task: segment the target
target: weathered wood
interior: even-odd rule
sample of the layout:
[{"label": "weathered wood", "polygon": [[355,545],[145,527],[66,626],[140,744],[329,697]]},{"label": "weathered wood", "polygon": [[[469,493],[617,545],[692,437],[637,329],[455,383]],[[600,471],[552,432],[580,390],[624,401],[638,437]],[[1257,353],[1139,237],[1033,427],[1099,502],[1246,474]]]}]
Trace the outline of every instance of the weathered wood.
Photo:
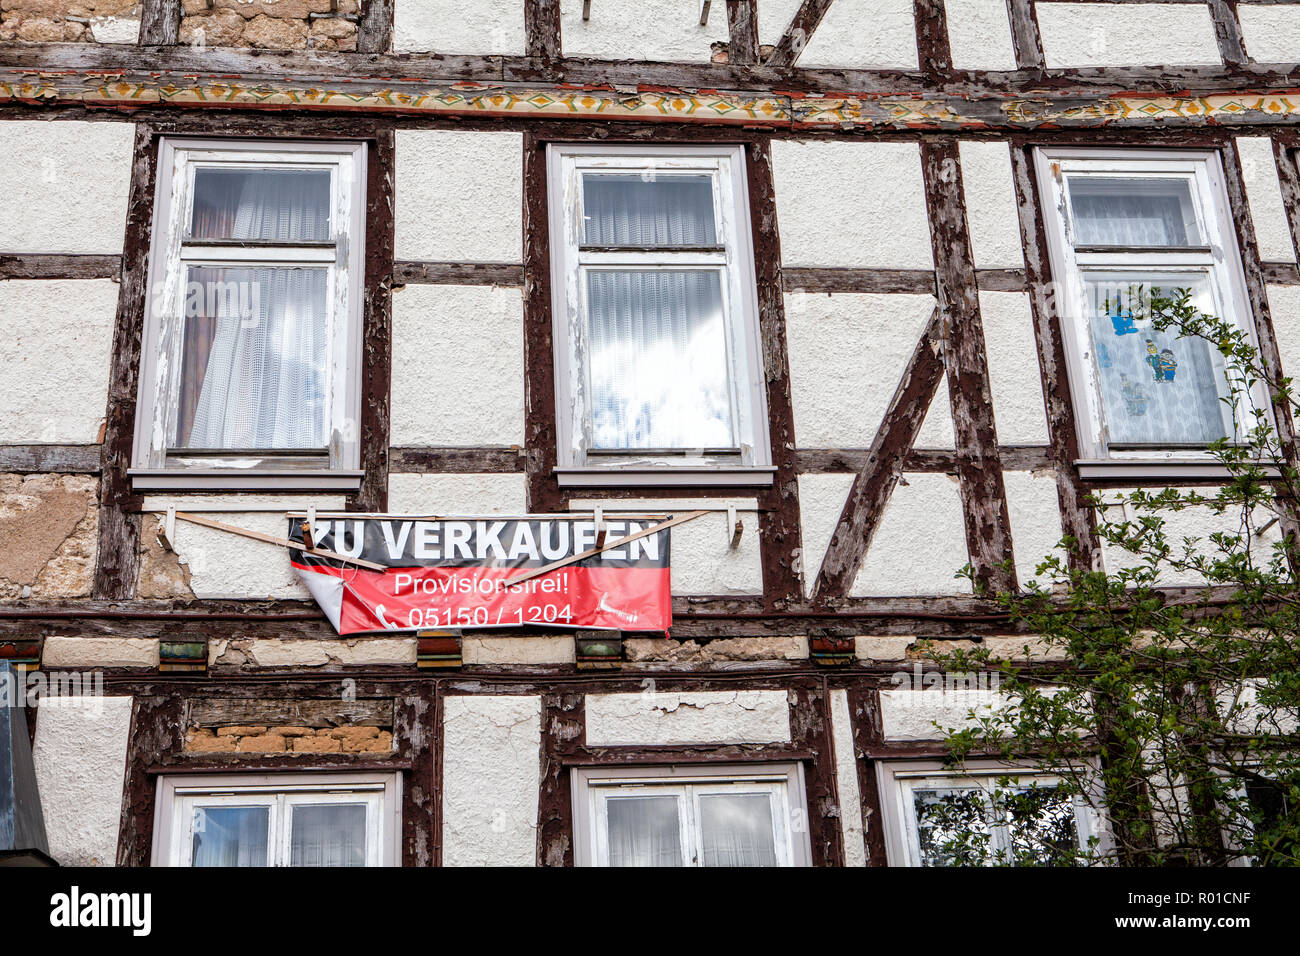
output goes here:
[{"label": "weathered wood", "polygon": [[390,449],[390,473],[517,473],[526,471],[526,454],[520,446],[505,447],[394,447]]},{"label": "weathered wood", "polygon": [[179,32],[182,15],[182,0],[145,0],[142,6],[138,43],[142,45],[171,45],[179,42]]},{"label": "weathered wood", "polygon": [[393,280],[394,287],[409,284],[442,284],[514,287],[523,286],[523,265],[514,263],[398,261],[394,263]]},{"label": "weathered wood", "polygon": [[1040,33],[1032,0],[1006,0],[1009,18],[1013,48],[1018,68],[1024,70],[1037,71],[1042,69],[1045,62]]},{"label": "weathered wood", "polygon": [[918,62],[922,71],[928,75],[943,76],[952,70],[952,58],[948,34],[946,12],[944,0],[913,0],[913,16],[915,27]]},{"label": "weathered wood", "polygon": [[1226,66],[1235,67],[1249,62],[1237,10],[1237,0],[1207,0],[1215,32],[1216,41],[1221,58]]},{"label": "weathered wood", "polygon": [[31,253],[27,254],[0,254],[0,280],[11,279],[83,279],[118,278],[121,268],[121,256],[113,255],[69,254],[51,254]]},{"label": "weathered wood", "polygon": [[1260,263],[1261,273],[1266,283],[1284,285],[1300,285],[1300,268],[1296,263],[1264,261]]},{"label": "weathered wood", "polygon": [[100,445],[0,445],[0,473],[34,474],[39,473],[96,474],[100,471],[102,450]]},{"label": "weathered wood", "polygon": [[140,516],[129,511],[140,503],[132,493],[128,471],[131,461],[137,405],[137,390],[145,313],[158,146],[153,130],[144,123],[136,127],[121,272],[122,276],[115,322],[102,451],[102,473],[99,498],[98,541],[93,597],[101,599],[126,599],[134,594],[139,556]]},{"label": "weathered wood", "polygon": [[726,10],[729,34],[728,53],[728,63],[733,64],[753,64],[759,60],[759,41],[756,18],[755,0],[726,0]]},{"label": "weathered wood", "polygon": [[344,724],[392,728],[394,719],[394,704],[392,698],[351,700],[323,699],[216,698],[202,697],[187,700],[187,726],[196,727],[241,726],[292,726],[318,728],[336,727]]},{"label": "weathered wood", "polygon": [[1068,376],[1068,360],[1055,297],[1048,294],[1052,284],[1038,185],[1033,175],[1032,146],[1013,141],[1011,152],[1014,183],[1035,334],[1035,340],[1043,386],[1051,454],[1054,462],[1062,531],[1076,543],[1069,559],[1075,569],[1091,569],[1100,561],[1100,546],[1095,529],[1095,512],[1087,506],[1087,492],[1080,483],[1074,463],[1079,457],[1078,435]]},{"label": "weathered wood", "polygon": [[405,770],[402,797],[402,865],[406,867],[432,867],[441,865],[442,822],[441,803],[441,758],[443,734],[438,682],[421,685],[418,692],[397,697],[394,709],[394,757],[409,762],[409,769]]},{"label": "weathered wood", "polygon": [[574,867],[574,828],[570,776],[566,761],[578,753],[585,742],[585,695],[580,693],[545,693],[542,698],[541,734],[537,836],[537,865],[545,867]]},{"label": "weathered wood", "polygon": [[558,60],[561,56],[561,23],[560,0],[524,0],[524,16],[527,54],[532,57],[538,57],[545,61]]},{"label": "weathered wood", "polygon": [[[840,267],[785,267],[782,271],[783,289],[788,292],[819,293],[881,293],[936,294],[936,282],[933,270],[921,269],[858,268]],[[1026,292],[1025,271],[1018,269],[978,269],[976,275],[980,291]]]},{"label": "weathered wood", "polygon": [[356,425],[360,440],[360,464],[364,473],[358,490],[347,498],[347,511],[382,512],[387,509],[391,410],[390,403],[393,352],[391,290],[395,227],[395,132],[386,124],[375,129],[367,156],[366,242],[363,295],[362,299],[363,363],[361,378],[361,420]]},{"label": "weathered wood", "polygon": [[805,786],[813,866],[843,867],[845,856],[836,775],[836,759],[831,728],[830,700],[826,681],[818,682],[799,682],[789,690],[789,716],[792,748],[814,755],[805,764]]},{"label": "weathered wood", "polygon": [[394,0],[362,0],[361,19],[357,26],[357,51],[361,53],[387,53],[391,45],[394,13]]},{"label": "weathered wood", "polygon": [[127,756],[124,776],[122,807],[118,833],[116,865],[122,867],[136,867],[149,866],[151,862],[155,805],[155,781],[148,771],[162,755],[178,752],[183,744],[183,698],[173,690],[165,695],[136,695],[127,743]]},{"label": "weathered wood", "polygon": [[804,592],[799,555],[802,545],[801,517],[795,459],[796,442],[787,345],[787,333],[781,277],[781,256],[770,143],[750,143],[745,151],[757,291],[759,329],[765,378],[769,435],[775,473],[772,485],[759,493],[759,538],[765,603],[772,607],[801,600]]},{"label": "weathered wood", "polygon": [[976,582],[996,592],[1016,590],[1010,523],[1000,461],[977,286],[966,213],[958,142],[949,136],[922,139],[921,153],[943,329],[941,334],[958,461],[958,483],[964,511],[968,549]]},{"label": "weathered wood", "polygon": [[763,61],[765,65],[772,67],[788,67],[795,63],[830,7],[831,0],[804,0],[772,51]]},{"label": "weathered wood", "polygon": [[944,373],[944,366],[937,353],[940,348],[941,316],[936,307],[920,338],[892,398],[888,410],[849,492],[813,587],[813,598],[834,600],[846,596],[856,577],[901,471],[905,456],[915,441]]},{"label": "weathered wood", "polygon": [[876,688],[859,684],[848,688],[847,696],[862,817],[868,866],[888,866],[880,788],[875,763],[868,757],[884,740],[879,693]]}]

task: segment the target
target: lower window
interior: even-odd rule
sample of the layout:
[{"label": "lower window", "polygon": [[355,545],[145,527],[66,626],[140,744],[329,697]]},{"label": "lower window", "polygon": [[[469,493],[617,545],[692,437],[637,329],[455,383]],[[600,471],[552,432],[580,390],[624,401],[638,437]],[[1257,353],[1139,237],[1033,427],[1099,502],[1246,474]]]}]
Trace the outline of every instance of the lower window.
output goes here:
[{"label": "lower window", "polygon": [[962,772],[945,771],[938,762],[880,763],[882,805],[890,864],[897,866],[1046,866],[1071,864],[1079,860],[1078,851],[1087,849],[1101,833],[1093,812],[1084,800],[1062,791],[1060,777],[1028,770],[1020,773],[1003,765],[969,766]]},{"label": "lower window", "polygon": [[396,774],[248,774],[221,776],[203,775],[162,777],[159,781],[154,856],[155,865],[188,867],[260,867],[264,866],[351,867],[396,865],[396,835],[399,829],[400,777]]},{"label": "lower window", "polygon": [[587,768],[574,771],[574,804],[576,863],[587,866],[659,866],[663,867],[810,866],[806,805],[800,766],[794,764],[752,766],[611,768]]}]

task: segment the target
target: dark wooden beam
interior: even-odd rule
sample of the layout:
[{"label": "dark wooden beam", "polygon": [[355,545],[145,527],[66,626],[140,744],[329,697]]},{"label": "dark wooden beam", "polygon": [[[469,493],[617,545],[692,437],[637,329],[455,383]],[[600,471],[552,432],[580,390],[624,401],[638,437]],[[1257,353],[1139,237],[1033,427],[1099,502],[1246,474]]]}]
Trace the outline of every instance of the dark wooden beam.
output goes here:
[{"label": "dark wooden beam", "polygon": [[0,473],[35,474],[39,473],[98,474],[101,467],[102,446],[98,445],[54,445],[30,444],[26,445],[0,445]]},{"label": "dark wooden beam", "polygon": [[362,0],[361,18],[357,28],[357,51],[361,53],[387,53],[391,45],[394,16],[394,0]]},{"label": "dark wooden beam", "polygon": [[365,512],[387,511],[390,437],[390,389],[392,373],[392,313],[391,294],[395,225],[395,132],[386,125],[374,130],[367,158],[366,237],[362,322],[363,334],[363,366],[361,378],[361,421],[356,425],[360,438],[360,463],[364,473],[359,489],[347,499],[347,510]]},{"label": "dark wooden beam", "polygon": [[813,866],[828,867],[844,867],[845,851],[836,779],[836,757],[834,749],[828,688],[825,682],[801,681],[791,688],[789,710],[792,749],[812,754],[811,759],[805,762],[805,782],[810,840]]},{"label": "dark wooden beam", "polygon": [[943,363],[937,354],[941,326],[940,311],[936,308],[920,338],[893,396],[888,410],[849,492],[813,587],[813,600],[834,600],[847,596],[871,542],[902,468],[905,456],[914,443],[944,373]]},{"label": "dark wooden beam", "polygon": [[1022,70],[1039,71],[1043,69],[1045,62],[1040,33],[1032,0],[1006,0],[1010,25],[1014,54],[1016,58],[1017,67]]},{"label": "dark wooden beam", "polygon": [[148,772],[161,755],[176,753],[182,748],[184,732],[183,722],[184,702],[182,695],[172,688],[170,693],[135,696],[127,744],[127,756],[124,775],[122,805],[115,862],[118,867],[146,867],[152,864],[153,824],[155,812],[156,779]]},{"label": "dark wooden beam", "polygon": [[1248,63],[1250,59],[1246,50],[1237,11],[1238,0],[1207,0],[1214,27],[1217,45],[1221,58],[1226,66],[1235,67]]},{"label": "dark wooden beam", "polygon": [[438,447],[394,447],[390,449],[389,469],[391,473],[517,473],[526,471],[526,453],[520,446],[470,447],[442,446]]},{"label": "dark wooden beam", "polygon": [[547,693],[542,696],[541,735],[537,837],[537,865],[545,867],[574,867],[574,827],[569,767],[565,765],[581,751],[585,743],[585,695],[578,693]]},{"label": "dark wooden beam", "polygon": [[160,45],[172,45],[179,42],[179,32],[183,11],[182,0],[145,0],[142,7],[138,44],[147,46]]},{"label": "dark wooden beam", "polygon": [[945,75],[952,70],[952,58],[947,26],[946,12],[944,0],[913,0],[913,11],[919,67],[923,73],[938,77]]},{"label": "dark wooden beam", "polygon": [[128,472],[131,462],[137,406],[137,392],[145,312],[158,148],[157,140],[148,124],[136,126],[123,252],[120,289],[115,323],[102,453],[102,471],[99,499],[97,560],[92,595],[98,599],[128,599],[134,596],[139,557],[140,531],[139,499],[133,495]]},{"label": "dark wooden beam", "polygon": [[0,280],[11,279],[83,279],[118,278],[121,268],[121,255],[59,254],[29,253],[25,254],[0,254]]},{"label": "dark wooden beam", "polygon": [[1075,463],[1079,458],[1079,439],[1069,381],[1068,360],[1055,296],[1048,293],[1053,288],[1039,188],[1033,173],[1032,146],[1022,142],[1013,142],[1011,152],[1014,184],[1039,365],[1043,384],[1051,454],[1054,466],[1063,533],[1074,540],[1075,548],[1069,559],[1075,569],[1090,569],[1097,566],[1101,553],[1095,525],[1095,512],[1087,505],[1087,492],[1079,481]]},{"label": "dark wooden beam", "polygon": [[[811,293],[902,293],[934,295],[937,291],[934,271],[925,269],[853,268],[843,267],[785,267],[782,271],[782,282],[784,290]],[[976,274],[978,286],[983,291],[1022,292],[1026,290],[1026,277],[1023,269],[979,269]]]},{"label": "dark wooden beam", "polygon": [[556,61],[562,56],[560,0],[524,0],[524,9],[526,44],[526,52],[531,57],[537,57],[545,61]]},{"label": "dark wooden beam", "polygon": [[405,771],[402,792],[401,865],[407,867],[433,867],[441,864],[441,816],[440,809],[442,732],[438,681],[420,686],[419,693],[402,695],[386,700],[394,705],[394,758],[410,767]]},{"label": "dark wooden beam", "polygon": [[759,41],[756,17],[756,0],[726,0],[726,9],[729,33],[728,60],[729,64],[753,64],[759,60]]},{"label": "dark wooden beam", "polygon": [[[872,453],[872,449],[826,449],[805,448],[797,450],[797,466],[800,474],[858,473],[867,465]],[[899,470],[906,472],[939,473],[956,474],[958,462],[955,450],[912,447],[903,456]],[[1031,445],[1001,445],[999,451],[1004,469],[1013,471],[1045,469],[1055,467],[1049,446]]]},{"label": "dark wooden beam", "polygon": [[996,592],[1016,590],[1011,531],[995,425],[976,275],[971,250],[958,143],[952,136],[922,139],[921,154],[943,329],[941,334],[958,461],[959,488],[965,517],[967,545],[976,581]]},{"label": "dark wooden beam", "polygon": [[878,688],[860,685],[849,687],[847,695],[859,792],[868,866],[879,867],[888,866],[882,802],[875,762],[870,756],[885,744]]},{"label": "dark wooden beam", "polygon": [[518,287],[523,285],[523,265],[515,263],[404,261],[394,262],[393,283],[395,287],[410,284],[440,284]]},{"label": "dark wooden beam", "polygon": [[759,540],[765,602],[774,607],[803,599],[803,585],[799,555],[802,545],[801,517],[795,458],[796,442],[787,345],[787,334],[781,276],[781,255],[770,142],[753,142],[746,147],[746,172],[757,285],[758,319],[766,392],[769,437],[775,474],[772,485],[759,494]]},{"label": "dark wooden beam", "polygon": [[775,67],[789,67],[795,63],[830,7],[832,0],[804,0],[769,56],[763,61],[766,66]]}]

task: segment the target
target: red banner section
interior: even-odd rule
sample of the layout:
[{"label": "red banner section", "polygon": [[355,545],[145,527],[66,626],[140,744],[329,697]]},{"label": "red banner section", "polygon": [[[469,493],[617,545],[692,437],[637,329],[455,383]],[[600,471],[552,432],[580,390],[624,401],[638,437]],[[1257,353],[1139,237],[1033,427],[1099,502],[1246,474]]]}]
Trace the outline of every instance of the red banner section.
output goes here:
[{"label": "red banner section", "polygon": [[[386,566],[381,572],[320,555],[293,550],[292,563],[341,635],[398,630],[543,626],[665,632],[672,625],[668,528],[515,584],[508,581],[594,547],[597,533],[592,519],[542,518],[494,519],[407,519],[384,516],[350,515],[316,520],[315,547]],[[608,542],[644,530],[653,522],[606,520]],[[302,542],[302,518],[290,518],[289,539]]]}]

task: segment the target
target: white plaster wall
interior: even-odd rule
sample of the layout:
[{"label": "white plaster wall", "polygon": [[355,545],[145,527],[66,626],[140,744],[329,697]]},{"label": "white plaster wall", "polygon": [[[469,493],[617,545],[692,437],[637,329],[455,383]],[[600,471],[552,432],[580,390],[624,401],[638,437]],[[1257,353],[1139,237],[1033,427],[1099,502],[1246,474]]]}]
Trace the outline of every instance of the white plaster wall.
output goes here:
[{"label": "white plaster wall", "polygon": [[1258,63],[1293,63],[1300,59],[1300,4],[1259,5],[1241,4],[1237,10],[1247,52]]},{"label": "white plaster wall", "polygon": [[775,193],[784,266],[812,266],[932,268],[932,255],[919,150],[916,143],[809,142],[778,140],[772,143]]},{"label": "white plaster wall", "polygon": [[526,513],[526,480],[523,474],[391,474],[389,480],[389,512],[396,514],[437,515],[476,515],[499,514],[517,515]]},{"label": "white plaster wall", "polygon": [[1002,70],[1015,70],[1016,64],[1006,0],[945,0],[948,35],[954,66],[959,69]]},{"label": "white plaster wall", "polygon": [[805,47],[797,65],[805,67],[824,66],[850,68],[894,67],[917,67],[917,53],[911,0],[835,0]]},{"label": "white plaster wall", "polygon": [[1036,7],[1046,65],[1049,69],[1112,65],[1221,64],[1208,6],[1201,3],[1171,4],[1163,3],[1131,4],[1039,2]]},{"label": "white plaster wall", "polygon": [[652,682],[646,691],[639,693],[585,695],[586,741],[589,746],[630,746],[743,743],[783,743],[791,741],[788,697],[785,691],[728,691],[685,693],[654,691]]},{"label": "white plaster wall", "polygon": [[836,293],[832,295],[794,291],[785,294],[791,391],[796,431],[801,446],[863,448],[870,446],[936,303],[930,295]]},{"label": "white plaster wall", "polygon": [[695,0],[592,0],[590,21],[582,20],[583,0],[561,0],[561,32],[563,53],[570,57],[689,62],[711,62],[713,42],[726,42],[729,36],[725,3],[714,3],[706,26],[700,26],[700,4]]},{"label": "white plaster wall", "polygon": [[521,289],[479,286],[411,285],[393,295],[393,377],[391,391],[391,438],[393,445],[523,445],[524,431],[523,302]]},{"label": "white plaster wall", "polygon": [[[1296,254],[1286,213],[1271,139],[1267,137],[1238,137],[1235,142],[1242,170],[1249,208],[1261,258],[1266,261],[1296,261]],[[1300,46],[1295,50],[1296,58],[1300,60]]]},{"label": "white plaster wall", "polygon": [[853,482],[853,474],[804,474],[797,477],[798,482],[802,540],[801,545],[801,558],[806,592],[810,594]]},{"label": "white plaster wall", "polygon": [[43,667],[157,667],[159,663],[159,640],[154,638],[111,638],[49,635],[42,644],[41,663]]},{"label": "white plaster wall", "polygon": [[[1222,532],[1235,535],[1240,533],[1240,509],[1230,509],[1217,516],[1208,507],[1193,507],[1178,512],[1160,511],[1155,515],[1164,519],[1164,531],[1174,559],[1181,559],[1185,549],[1185,542],[1193,539],[1196,552],[1213,560],[1223,555],[1210,538],[1211,533]],[[1102,556],[1105,569],[1112,574],[1121,568],[1129,568],[1141,565],[1139,557],[1117,546],[1102,542]],[[1200,586],[1206,584],[1205,578],[1192,571],[1178,571],[1162,561],[1158,586]],[[1251,551],[1257,561],[1266,561],[1272,556],[1274,546],[1280,539],[1280,525],[1275,525],[1263,534],[1254,533],[1251,538]],[[1133,492],[1132,488],[1106,489],[1098,495],[1107,503],[1116,503]],[[1124,513],[1119,506],[1110,507],[1102,520],[1118,523],[1126,519]],[[1197,492],[1208,499],[1217,491],[1213,487],[1179,488],[1180,493]],[[1139,516],[1153,513],[1127,506],[1127,520],[1137,521]],[[1154,483],[1146,489],[1156,494],[1168,485]]]},{"label": "white plaster wall", "polygon": [[524,5],[516,0],[476,0],[471,6],[460,0],[394,0],[393,47],[395,52],[429,52],[470,55],[497,54],[523,54],[525,49]]},{"label": "white plaster wall", "polygon": [[571,634],[554,636],[504,637],[477,637],[470,630],[462,639],[462,660],[465,665],[484,665],[515,664],[528,665],[573,664],[575,657],[575,640]]},{"label": "white plaster wall", "polygon": [[726,512],[711,513],[670,529],[671,585],[673,595],[755,595],[763,592],[756,499],[714,499],[667,499],[618,501],[590,499],[575,499],[570,502],[571,511],[589,511],[599,504],[608,513],[627,513],[641,511],[653,514],[682,513],[698,508],[718,508],[733,502],[738,508],[737,517],[744,529],[737,547],[730,548]]},{"label": "white plaster wall", "polygon": [[1055,474],[1051,472],[1008,471],[1003,474],[1017,575],[1022,585],[1030,580],[1037,578],[1036,567],[1044,559],[1052,554],[1062,535]]},{"label": "white plaster wall", "polygon": [[1300,287],[1271,285],[1267,289],[1271,318],[1278,343],[1283,375],[1290,375],[1300,382]]},{"label": "white plaster wall", "polygon": [[999,442],[1005,444],[1047,444],[1048,433],[1042,383],[1029,297],[1027,293],[981,292],[979,297],[995,418]]},{"label": "white plaster wall", "polygon": [[136,18],[108,16],[90,18],[89,28],[94,39],[97,43],[111,43],[134,44],[138,41],[140,26],[140,20]]},{"label": "white plaster wall", "polygon": [[449,696],[445,702],[443,754],[443,861],[446,866],[535,866],[540,757],[541,699],[535,696]]},{"label": "white plaster wall", "polygon": [[112,337],[118,297],[118,284],[106,280],[11,280],[0,282],[0,419],[0,441],[18,443],[96,443],[105,418]]},{"label": "white plaster wall", "polygon": [[965,539],[964,518],[955,478],[944,474],[906,473],[895,487],[850,593],[854,596],[896,596],[970,593],[970,581],[953,577],[969,560]]},{"label": "white plaster wall", "polygon": [[[178,519],[175,526],[175,550],[181,562],[189,567],[191,588],[198,598],[277,599],[309,599],[310,595],[291,565],[287,549],[232,533],[191,523]],[[279,537],[286,536],[288,524],[285,512],[202,512],[203,501],[181,502],[181,510],[237,527]],[[274,496],[249,496],[227,500],[227,504],[243,503],[260,505],[279,504],[286,510],[296,510],[309,503],[321,510],[341,509],[341,499],[331,497],[279,499]],[[155,535],[161,515],[145,515],[144,535]]]},{"label": "white plaster wall", "polygon": [[763,0],[757,7],[759,45],[774,45],[778,43],[800,7],[803,0]]},{"label": "white plaster wall", "polygon": [[133,697],[64,697],[42,699],[39,707],[33,757],[51,856],[65,866],[115,866]]},{"label": "white plaster wall", "polygon": [[121,253],[132,162],[134,127],[133,123],[36,120],[7,122],[0,137],[0,167],[6,171],[6,188],[0,192],[0,252]]},{"label": "white plaster wall", "polygon": [[1221,712],[1229,714],[1228,727],[1234,733],[1249,735],[1275,735],[1294,734],[1300,726],[1300,716],[1295,709],[1261,704],[1257,702],[1262,681],[1256,679],[1249,679],[1234,685],[1223,685],[1216,696]]},{"label": "white plaster wall", "polygon": [[955,449],[955,433],[951,413],[951,404],[946,374],[941,376],[914,443],[914,448]]},{"label": "white plaster wall", "polygon": [[493,132],[398,130],[396,135],[395,248],[396,258],[450,261],[520,262],[522,258],[522,136],[515,132]]},{"label": "white plaster wall", "polygon": [[944,739],[946,729],[962,729],[973,724],[969,716],[971,711],[986,715],[1007,704],[1006,698],[993,690],[942,689],[938,687],[924,690],[900,689],[881,689],[880,694],[882,723],[885,739],[890,740],[927,740]]},{"label": "white plaster wall", "polygon": [[[959,146],[962,174],[974,261],[977,268],[1024,268],[1023,246],[1021,239],[1009,147],[1006,142],[962,141]],[[998,5],[1005,11],[1005,5],[999,0]]]},{"label": "white plaster wall", "polygon": [[845,850],[845,865],[849,867],[865,867],[867,863],[860,795],[849,708],[846,690],[831,690],[830,699],[833,744],[835,753],[837,790],[842,834]]}]

